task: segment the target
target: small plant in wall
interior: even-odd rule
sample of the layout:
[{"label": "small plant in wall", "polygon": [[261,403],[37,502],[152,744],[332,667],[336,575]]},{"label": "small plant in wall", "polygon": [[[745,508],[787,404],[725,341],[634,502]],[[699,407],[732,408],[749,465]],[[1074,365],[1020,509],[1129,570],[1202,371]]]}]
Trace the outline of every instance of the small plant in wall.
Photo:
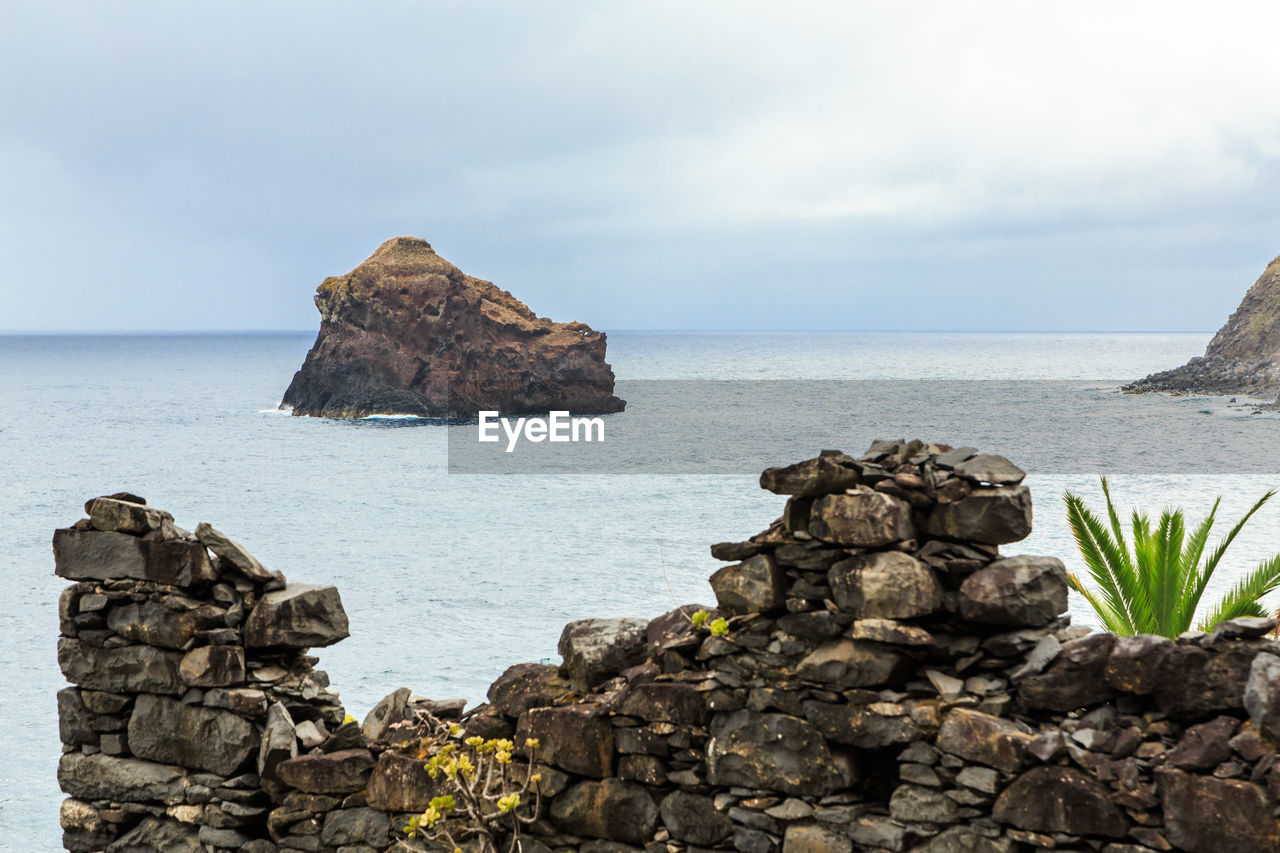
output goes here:
[{"label": "small plant in wall", "polygon": [[537,739],[527,739],[528,762],[517,763],[513,759],[515,744],[510,740],[466,736],[458,725],[446,723],[430,715],[419,713],[420,723],[428,730],[420,742],[421,756],[427,759],[424,767],[431,779],[443,781],[449,792],[433,798],[424,812],[410,819],[403,832],[410,838],[422,838],[442,844],[457,853],[465,848],[480,853],[520,853],[523,849],[522,829],[535,821],[541,807],[540,776],[534,769],[535,756],[540,744]]},{"label": "small plant in wall", "polygon": [[[1216,499],[1208,516],[1188,532],[1184,510],[1176,508],[1165,509],[1154,528],[1146,515],[1134,509],[1130,524],[1131,543],[1126,537],[1105,477],[1101,482],[1106,503],[1107,521],[1100,520],[1077,495],[1065,492],[1068,522],[1094,585],[1090,589],[1074,574],[1067,575],[1071,587],[1085,598],[1109,632],[1123,635],[1156,634],[1173,638],[1191,628],[1204,593],[1227,550],[1246,523],[1276,492],[1266,492],[1206,555],[1207,542],[1222,498]],[[1210,630],[1219,622],[1243,616],[1264,616],[1261,598],[1280,586],[1280,553],[1245,573],[1198,624],[1201,629]]]},{"label": "small plant in wall", "polygon": [[691,615],[690,620],[695,630],[700,631],[705,629],[713,636],[723,637],[729,635],[729,624],[722,616],[712,620],[708,611],[701,609]]}]

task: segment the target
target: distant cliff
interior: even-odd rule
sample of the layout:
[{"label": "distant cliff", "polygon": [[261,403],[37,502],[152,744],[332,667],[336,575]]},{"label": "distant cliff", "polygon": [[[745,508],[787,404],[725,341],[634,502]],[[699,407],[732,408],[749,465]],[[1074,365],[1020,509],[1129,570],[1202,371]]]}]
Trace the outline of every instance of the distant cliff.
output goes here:
[{"label": "distant cliff", "polygon": [[1212,394],[1271,394],[1280,389],[1280,256],[1271,262],[1247,293],[1237,309],[1210,342],[1203,357],[1194,358],[1182,367],[1153,374],[1124,388],[1128,392],[1137,393],[1153,391]]},{"label": "distant cliff", "polygon": [[483,409],[514,413],[568,410],[577,413],[621,412],[626,403],[613,395],[614,374],[605,360],[606,336],[582,323],[558,323],[539,317],[506,290],[468,275],[437,254],[425,240],[399,236],[383,243],[371,257],[344,276],[327,278],[318,288],[314,299],[323,319],[317,339],[284,395],[282,405],[291,406],[295,415],[358,417],[374,414],[411,414],[425,416],[470,416]]}]

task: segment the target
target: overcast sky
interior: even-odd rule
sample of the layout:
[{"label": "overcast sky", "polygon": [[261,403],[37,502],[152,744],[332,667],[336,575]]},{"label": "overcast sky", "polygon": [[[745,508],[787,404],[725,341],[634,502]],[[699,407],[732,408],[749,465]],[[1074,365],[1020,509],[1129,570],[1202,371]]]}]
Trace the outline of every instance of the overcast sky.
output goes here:
[{"label": "overcast sky", "polygon": [[540,314],[609,329],[1217,329],[1280,245],[1280,53],[1270,45],[1280,26],[1280,5],[1257,3],[886,3],[616,2],[600,3],[30,3],[6,5],[0,40],[0,330],[315,329],[315,285],[358,264],[390,235],[418,235],[467,272],[507,287]]}]

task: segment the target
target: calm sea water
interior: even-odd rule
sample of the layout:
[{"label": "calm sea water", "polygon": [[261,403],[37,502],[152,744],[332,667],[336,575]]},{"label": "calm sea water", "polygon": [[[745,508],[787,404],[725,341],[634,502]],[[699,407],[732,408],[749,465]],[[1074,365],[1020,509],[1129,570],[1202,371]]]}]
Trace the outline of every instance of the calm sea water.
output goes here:
[{"label": "calm sea water", "polygon": [[[167,336],[0,336],[0,470],[8,497],[0,513],[0,564],[8,600],[0,621],[0,850],[59,850],[55,769],[59,750],[53,693],[64,685],[55,663],[56,599],[64,583],[52,575],[51,533],[81,517],[85,498],[124,489],[142,494],[189,529],[206,520],[246,544],[265,564],[301,581],[337,584],[351,618],[352,638],[318,654],[351,712],[361,717],[381,696],[402,685],[436,698],[462,696],[480,702],[490,681],[512,662],[551,659],[564,621],[589,616],[658,614],[678,603],[713,600],[705,579],[717,566],[707,553],[709,543],[750,536],[779,515],[782,499],[759,490],[753,476],[449,476],[444,428],[387,421],[343,421],[288,417],[274,408],[313,339],[311,334]],[[608,353],[620,379],[1052,379],[1112,385],[1181,363],[1204,350],[1208,334],[1063,334],[611,333]],[[1280,484],[1280,474],[1144,473],[1111,474],[1118,500],[1159,509],[1166,503],[1182,504],[1198,517],[1223,492],[1225,516],[1240,514],[1263,490]],[[1093,472],[1064,467],[1029,473],[1037,508],[1035,533],[1005,552],[1048,552],[1078,565],[1059,505],[1065,487],[1101,499]],[[1280,502],[1264,511],[1236,544],[1217,586],[1280,547]],[[1166,399],[1171,412],[1192,409],[1226,420],[1252,417],[1217,400]],[[1133,441],[1158,454],[1163,437],[1148,425]],[[1030,403],[1050,411],[1065,401],[1048,397]],[[1076,621],[1092,622],[1075,601]],[[903,383],[908,395],[927,384]]]}]

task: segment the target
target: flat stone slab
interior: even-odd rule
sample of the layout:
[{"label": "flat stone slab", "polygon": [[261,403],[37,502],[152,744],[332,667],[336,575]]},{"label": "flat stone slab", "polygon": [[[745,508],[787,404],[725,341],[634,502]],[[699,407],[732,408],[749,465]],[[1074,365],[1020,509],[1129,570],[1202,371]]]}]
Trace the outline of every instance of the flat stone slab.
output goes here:
[{"label": "flat stone slab", "polygon": [[229,776],[245,763],[258,747],[258,738],[251,723],[243,718],[228,711],[187,704],[165,697],[143,694],[136,701],[129,723],[128,732],[130,749],[137,757]]},{"label": "flat stone slab", "polygon": [[135,579],[185,587],[215,580],[217,575],[205,549],[200,543],[179,539],[154,541],[141,539],[124,533],[66,528],[55,531],[53,542],[56,575],[71,580]]},{"label": "flat stone slab", "polygon": [[180,797],[186,785],[186,771],[181,767],[128,758],[121,758],[101,754],[87,755],[76,751],[61,756],[58,769],[58,782],[65,793],[83,800],[142,801],[153,800],[165,800]]},{"label": "flat stone slab", "polygon": [[59,665],[68,682],[93,690],[117,693],[145,693],[180,694],[185,688],[179,675],[179,667],[183,656],[179,653],[165,651],[146,645],[125,646],[117,648],[99,648],[85,644],[78,640],[66,637],[58,639],[57,654]]}]

